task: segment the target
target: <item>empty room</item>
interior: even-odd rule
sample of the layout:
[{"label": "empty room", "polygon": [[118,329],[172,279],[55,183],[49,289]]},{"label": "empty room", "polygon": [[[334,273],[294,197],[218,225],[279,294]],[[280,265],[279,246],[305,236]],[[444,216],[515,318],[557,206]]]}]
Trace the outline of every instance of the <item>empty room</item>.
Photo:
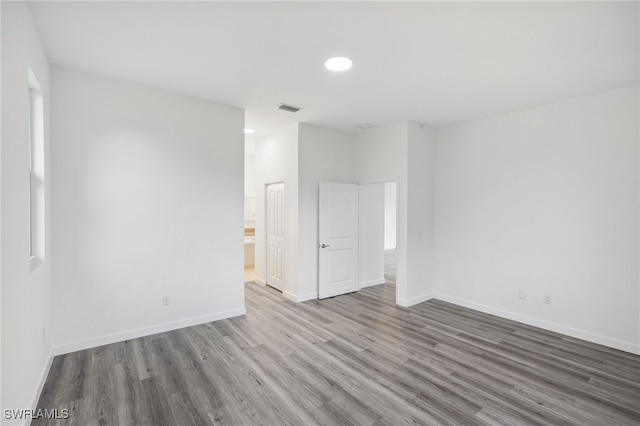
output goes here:
[{"label": "empty room", "polygon": [[640,2],[276,1],[53,1],[0,1],[0,320],[0,425],[640,425]]}]

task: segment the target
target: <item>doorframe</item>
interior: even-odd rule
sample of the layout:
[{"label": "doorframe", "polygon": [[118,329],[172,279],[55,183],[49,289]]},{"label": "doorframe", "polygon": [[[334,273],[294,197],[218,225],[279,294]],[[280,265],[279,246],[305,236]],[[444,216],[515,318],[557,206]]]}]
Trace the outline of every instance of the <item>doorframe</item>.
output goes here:
[{"label": "doorframe", "polygon": [[[406,238],[400,239],[399,225],[400,219],[399,211],[400,203],[400,181],[399,177],[391,177],[387,178],[379,178],[363,180],[356,183],[359,185],[369,185],[373,184],[396,183],[396,271],[398,270],[399,259],[405,260],[407,247]],[[398,305],[400,291],[399,290],[401,286],[406,289],[406,283],[402,280],[398,279],[398,273],[396,272],[396,305]],[[360,257],[357,261],[361,262]],[[407,274],[403,274],[403,276]]]}]

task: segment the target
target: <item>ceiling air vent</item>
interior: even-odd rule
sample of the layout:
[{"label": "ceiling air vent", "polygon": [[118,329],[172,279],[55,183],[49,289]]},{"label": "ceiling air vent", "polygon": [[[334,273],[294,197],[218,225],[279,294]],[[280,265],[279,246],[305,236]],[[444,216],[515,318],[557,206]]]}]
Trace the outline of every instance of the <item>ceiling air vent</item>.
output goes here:
[{"label": "ceiling air vent", "polygon": [[282,103],[284,104],[280,104],[278,108],[282,110],[290,112],[295,113],[302,109],[302,108],[289,105]]},{"label": "ceiling air vent", "polygon": [[370,122],[367,122],[356,125],[355,127],[359,129],[366,130],[375,127],[375,124],[369,123]]}]

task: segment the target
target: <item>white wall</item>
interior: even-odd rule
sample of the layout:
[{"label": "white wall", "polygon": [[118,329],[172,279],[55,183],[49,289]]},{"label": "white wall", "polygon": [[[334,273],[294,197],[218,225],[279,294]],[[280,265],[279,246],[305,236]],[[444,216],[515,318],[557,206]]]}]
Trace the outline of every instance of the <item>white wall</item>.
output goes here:
[{"label": "white wall", "polygon": [[[2,237],[1,241],[2,341],[2,408],[30,408],[35,404],[49,364],[51,343],[51,310],[52,274],[51,226],[50,107],[51,94],[50,85],[50,66],[32,19],[28,6],[22,2],[2,2],[2,68],[1,75],[2,97],[1,135],[2,143],[1,173]],[[32,272],[29,257],[29,145],[28,70],[30,66],[42,87],[45,106],[45,199],[46,209],[45,230],[45,262],[40,268]],[[46,327],[44,339],[42,327]]]},{"label": "white wall", "polygon": [[391,250],[396,248],[396,241],[397,225],[396,221],[397,197],[396,182],[385,182],[384,207],[384,250]]},{"label": "white wall", "polygon": [[[640,354],[639,235],[639,129],[638,86],[621,89],[442,129],[437,132],[436,178],[437,186],[435,208],[438,296],[447,300]],[[552,295],[552,304],[542,304],[544,293]],[[518,299],[519,290],[528,291],[527,301]]]},{"label": "white wall", "polygon": [[293,124],[256,142],[255,164],[256,194],[255,250],[255,281],[264,284],[266,280],[266,240],[265,203],[266,185],[270,183],[284,182],[284,227],[285,249],[284,276],[285,282],[283,291],[290,295],[297,295],[298,271],[298,124]]},{"label": "white wall", "polygon": [[[2,325],[1,327],[2,319],[2,244],[0,243],[0,409],[4,408],[2,401]],[[2,241],[2,195],[1,174],[0,170],[0,242]],[[2,120],[2,102],[0,102],[0,167],[2,163]],[[0,40],[0,99],[2,99],[2,50],[3,52],[2,42]],[[2,39],[2,2],[0,2],[0,39]]]},{"label": "white wall", "polygon": [[250,197],[255,196],[256,187],[255,176],[255,155],[245,155],[244,166],[244,193],[245,197]]},{"label": "white wall", "polygon": [[[57,352],[63,352],[244,313],[243,258],[243,110],[56,68],[53,75],[53,217],[55,232],[54,297]],[[172,303],[165,307],[161,303],[163,295],[169,295]]]},{"label": "white wall", "polygon": [[434,264],[434,235],[433,231],[434,223],[434,201],[435,183],[434,179],[435,171],[435,136],[432,129],[424,129],[414,122],[407,122],[408,159],[407,164],[408,181],[407,210],[407,299],[409,305],[421,302],[433,297],[435,288],[434,281],[435,277]]},{"label": "white wall", "polygon": [[407,122],[400,122],[392,125],[370,129],[357,135],[356,140],[356,167],[357,179],[359,183],[369,183],[393,181],[397,182],[398,205],[397,216],[398,225],[396,258],[397,266],[396,286],[397,298],[401,303],[407,304],[406,258],[407,242],[407,140]]},{"label": "white wall", "polygon": [[434,159],[434,132],[429,129],[422,129],[417,123],[409,121],[372,129],[358,135],[356,147],[357,178],[360,183],[396,181],[398,201],[397,218],[397,247],[396,251],[397,273],[396,281],[397,303],[403,306],[409,306],[429,299],[434,296],[433,275],[433,222],[432,215],[434,183],[433,175]]},{"label": "white wall", "polygon": [[318,211],[319,189],[318,182],[323,181],[349,183],[355,183],[354,157],[355,153],[355,137],[349,134],[306,124],[299,124],[299,260],[299,284],[297,292],[297,300],[317,299],[318,273]]},{"label": "white wall", "polygon": [[359,261],[359,282],[360,288],[385,283],[384,272],[385,226],[385,183],[359,185],[359,248],[360,252]]}]

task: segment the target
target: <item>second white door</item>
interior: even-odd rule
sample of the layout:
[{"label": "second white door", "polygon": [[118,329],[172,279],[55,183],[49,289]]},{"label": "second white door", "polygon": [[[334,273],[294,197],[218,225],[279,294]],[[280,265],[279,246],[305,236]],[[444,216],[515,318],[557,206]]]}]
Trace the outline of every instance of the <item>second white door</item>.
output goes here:
[{"label": "second white door", "polygon": [[284,183],[276,183],[267,185],[266,194],[266,222],[267,246],[267,273],[266,284],[282,291],[284,287],[284,258],[285,254],[284,233],[283,227],[284,223]]},{"label": "second white door", "polygon": [[355,291],[359,289],[358,276],[358,185],[341,183],[319,182],[319,274],[318,278],[319,286],[319,298],[326,298]]}]

